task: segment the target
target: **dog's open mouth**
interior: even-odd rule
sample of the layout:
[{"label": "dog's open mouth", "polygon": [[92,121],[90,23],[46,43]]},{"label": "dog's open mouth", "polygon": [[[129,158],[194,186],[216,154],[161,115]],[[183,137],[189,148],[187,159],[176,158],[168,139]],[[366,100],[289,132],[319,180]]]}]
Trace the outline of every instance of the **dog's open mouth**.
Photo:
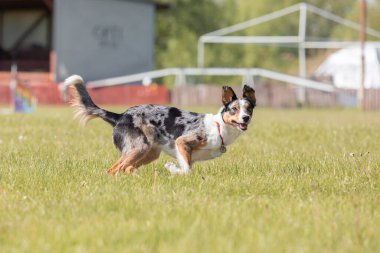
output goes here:
[{"label": "dog's open mouth", "polygon": [[240,130],[245,131],[247,130],[248,124],[244,123],[239,123],[233,120],[232,119],[232,124],[240,129]]}]

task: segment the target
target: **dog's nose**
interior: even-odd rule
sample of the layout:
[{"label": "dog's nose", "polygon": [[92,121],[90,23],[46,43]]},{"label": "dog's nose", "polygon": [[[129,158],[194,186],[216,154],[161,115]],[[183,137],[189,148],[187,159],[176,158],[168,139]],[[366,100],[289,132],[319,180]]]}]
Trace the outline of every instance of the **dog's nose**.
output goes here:
[{"label": "dog's nose", "polygon": [[242,118],[245,123],[249,121],[250,117],[249,116],[245,116]]}]

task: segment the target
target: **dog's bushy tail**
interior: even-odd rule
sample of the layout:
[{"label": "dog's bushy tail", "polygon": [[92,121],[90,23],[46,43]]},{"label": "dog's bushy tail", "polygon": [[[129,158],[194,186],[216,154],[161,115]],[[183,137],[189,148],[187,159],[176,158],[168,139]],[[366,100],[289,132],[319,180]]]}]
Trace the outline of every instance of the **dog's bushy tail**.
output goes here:
[{"label": "dog's bushy tail", "polygon": [[85,87],[82,77],[76,75],[72,75],[65,80],[64,85],[69,88],[71,96],[70,104],[75,108],[75,118],[79,118],[81,124],[85,126],[89,120],[94,118],[99,117],[113,126],[115,126],[118,120],[121,116],[121,114],[110,112],[99,107],[93,102]]}]

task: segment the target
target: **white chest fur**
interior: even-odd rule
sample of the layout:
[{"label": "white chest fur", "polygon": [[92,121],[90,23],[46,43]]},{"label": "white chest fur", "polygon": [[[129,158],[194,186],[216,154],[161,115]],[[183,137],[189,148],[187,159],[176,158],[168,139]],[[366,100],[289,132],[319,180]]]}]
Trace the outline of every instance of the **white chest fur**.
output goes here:
[{"label": "white chest fur", "polygon": [[[212,159],[220,156],[224,153],[221,152],[222,142],[222,137],[225,146],[230,144],[240,135],[240,131],[233,127],[229,126],[224,123],[220,114],[214,115],[208,113],[205,117],[204,121],[206,129],[207,144],[200,149],[192,153],[192,161],[196,161]],[[220,133],[219,131],[216,122],[218,122],[220,126]]]}]

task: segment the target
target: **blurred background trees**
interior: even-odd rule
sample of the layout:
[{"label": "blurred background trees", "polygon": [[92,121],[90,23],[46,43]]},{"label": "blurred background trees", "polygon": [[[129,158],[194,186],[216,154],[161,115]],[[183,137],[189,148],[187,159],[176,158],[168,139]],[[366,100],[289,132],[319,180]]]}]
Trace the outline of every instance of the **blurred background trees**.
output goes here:
[{"label": "blurred background trees", "polygon": [[[171,4],[171,8],[157,13],[156,22],[156,68],[179,67],[196,67],[197,47],[197,41],[200,36],[208,32],[264,15],[277,10],[296,4],[301,2],[294,0],[261,0],[257,1],[247,0],[166,0],[165,2]],[[297,74],[298,61],[296,48],[255,45],[208,44],[205,48],[205,67],[260,67],[289,73]],[[331,38],[331,40],[345,39],[358,40],[358,32],[326,20],[316,15],[308,13],[307,28],[307,37],[317,40],[321,38]],[[298,11],[282,18],[238,32],[232,35],[298,35]],[[307,0],[305,2],[355,22],[359,22],[359,0],[336,1],[326,0]],[[368,26],[380,31],[380,0],[368,0]],[[309,75],[331,50],[307,50],[309,70]]]}]

